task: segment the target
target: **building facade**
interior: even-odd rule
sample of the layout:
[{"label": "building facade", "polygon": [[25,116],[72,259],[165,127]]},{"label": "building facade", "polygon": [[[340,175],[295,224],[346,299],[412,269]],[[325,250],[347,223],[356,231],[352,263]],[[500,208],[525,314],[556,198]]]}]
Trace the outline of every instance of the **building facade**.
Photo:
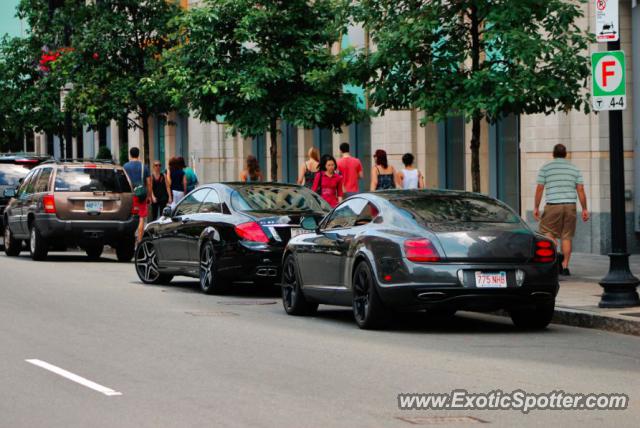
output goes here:
[{"label": "building facade", "polygon": [[[567,114],[510,116],[495,124],[483,123],[481,149],[481,191],[504,201],[520,214],[532,227],[538,228],[532,216],[537,173],[541,166],[551,159],[553,146],[558,143],[566,145],[570,153],[569,157],[582,171],[592,219],[587,223],[579,223],[574,245],[577,252],[607,253],[610,248],[610,207],[608,115],[571,112]],[[340,142],[350,142],[354,154],[363,162],[366,176],[361,183],[361,190],[369,189],[369,175],[373,164],[372,153],[379,149],[387,150],[391,164],[400,169],[402,155],[408,152],[415,153],[417,167],[425,174],[427,187],[471,190],[469,138],[471,134],[470,124],[461,117],[452,117],[442,123],[421,126],[421,111],[389,111],[369,122],[345,126],[340,134],[321,129],[299,129],[281,122],[278,140],[278,181],[294,183],[310,147],[315,146],[323,153],[338,155]],[[159,159],[166,166],[171,156],[183,156],[196,171],[201,182],[231,181],[239,178],[247,155],[252,154],[258,158],[265,178],[271,176],[268,133],[253,139],[230,135],[224,124],[200,122],[197,118],[170,115],[165,119],[154,118],[151,122],[151,159]],[[632,55],[640,50],[640,9],[635,0],[620,0],[620,18],[622,49],[626,52],[628,105],[623,114],[624,132],[624,165],[627,202],[627,226],[629,251],[640,252],[640,166],[634,153],[640,144],[640,55]],[[134,128],[123,133],[114,121],[106,132],[106,143],[116,158],[122,145],[142,146],[142,133]],[[83,154],[88,157],[97,153],[100,138],[94,133],[84,133],[82,145]],[[352,28],[342,41],[342,45],[351,44],[362,47],[367,42],[362,28]],[[595,1],[583,5],[585,16],[578,24],[582,28],[593,28]],[[36,135],[36,150],[47,153],[47,138]],[[591,52],[607,50],[605,44],[592,44]],[[196,7],[199,1],[189,1],[188,7]]]}]

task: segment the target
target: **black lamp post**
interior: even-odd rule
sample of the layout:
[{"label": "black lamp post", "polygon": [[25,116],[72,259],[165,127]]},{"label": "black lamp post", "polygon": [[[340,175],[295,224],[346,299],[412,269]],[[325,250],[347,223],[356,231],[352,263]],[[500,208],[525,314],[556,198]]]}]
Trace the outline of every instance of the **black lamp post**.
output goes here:
[{"label": "black lamp post", "polygon": [[[624,166],[622,110],[609,111],[610,166],[611,220],[611,247],[609,271],[600,283],[604,290],[598,307],[609,308],[619,308],[636,306],[640,305],[640,300],[636,289],[640,282],[630,271],[629,262],[629,255],[627,251],[625,202],[624,191]],[[608,51],[620,50],[620,41],[608,43]]]}]

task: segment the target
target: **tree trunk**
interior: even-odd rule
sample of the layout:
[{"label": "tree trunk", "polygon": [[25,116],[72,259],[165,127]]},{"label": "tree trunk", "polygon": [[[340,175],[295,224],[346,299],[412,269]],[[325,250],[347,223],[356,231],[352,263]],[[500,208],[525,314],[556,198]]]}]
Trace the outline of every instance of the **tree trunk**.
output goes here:
[{"label": "tree trunk", "polygon": [[144,165],[150,165],[149,150],[150,152],[149,145],[149,115],[146,109],[142,109],[141,120],[142,120],[143,140],[143,153],[144,157],[143,159]]},{"label": "tree trunk", "polygon": [[[472,132],[470,148],[472,155],[471,165],[472,185],[472,192],[481,192],[480,183],[480,164],[479,159],[480,137],[482,114],[475,113],[472,118]],[[478,7],[474,2],[471,7],[471,49],[472,73],[477,73],[480,69],[480,21],[478,15]]]},{"label": "tree trunk", "polygon": [[471,142],[470,146],[472,159],[471,160],[472,192],[481,192],[480,179],[480,171],[479,150],[480,146],[481,118],[480,116],[474,116],[472,123],[472,129]]},{"label": "tree trunk", "polygon": [[277,118],[272,118],[270,125],[270,138],[271,142],[270,146],[271,166],[271,181],[276,182],[278,181],[278,161],[277,157],[278,153],[277,146],[277,138],[278,134],[277,125]]}]

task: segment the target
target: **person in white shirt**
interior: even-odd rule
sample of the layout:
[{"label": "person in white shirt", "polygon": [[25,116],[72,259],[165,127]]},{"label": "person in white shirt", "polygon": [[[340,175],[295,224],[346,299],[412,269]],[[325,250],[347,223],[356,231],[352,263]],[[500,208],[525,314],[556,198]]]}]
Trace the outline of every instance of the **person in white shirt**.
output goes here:
[{"label": "person in white shirt", "polygon": [[413,166],[414,160],[414,156],[410,153],[406,153],[402,158],[404,168],[397,172],[397,179],[396,177],[397,186],[406,189],[421,189],[425,188],[424,176],[422,174],[418,169]]}]

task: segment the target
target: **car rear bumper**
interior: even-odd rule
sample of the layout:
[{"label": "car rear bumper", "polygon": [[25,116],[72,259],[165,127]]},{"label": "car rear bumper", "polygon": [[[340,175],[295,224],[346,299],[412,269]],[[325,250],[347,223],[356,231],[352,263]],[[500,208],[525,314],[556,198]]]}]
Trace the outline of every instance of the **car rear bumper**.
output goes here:
[{"label": "car rear bumper", "polygon": [[401,286],[378,286],[378,293],[384,305],[392,309],[403,312],[437,308],[442,307],[449,307],[461,310],[488,310],[507,309],[554,301],[558,291],[558,282],[554,283],[530,285],[500,289],[484,289],[460,287],[443,287],[423,285]]},{"label": "car rear bumper", "polygon": [[116,220],[101,220],[89,221],[63,220],[59,219],[53,214],[41,214],[36,217],[35,222],[41,234],[44,238],[51,239],[60,238],[68,241],[97,240],[101,240],[107,243],[119,241],[125,237],[133,238],[136,229],[139,223],[139,217],[133,216],[127,220],[120,221]]},{"label": "car rear bumper", "polygon": [[262,247],[253,247],[244,245],[240,242],[233,253],[226,256],[225,264],[227,268],[220,271],[221,274],[234,280],[245,281],[275,282],[279,282],[281,278],[281,262],[284,249],[280,247],[275,247],[270,245],[266,245]]}]

